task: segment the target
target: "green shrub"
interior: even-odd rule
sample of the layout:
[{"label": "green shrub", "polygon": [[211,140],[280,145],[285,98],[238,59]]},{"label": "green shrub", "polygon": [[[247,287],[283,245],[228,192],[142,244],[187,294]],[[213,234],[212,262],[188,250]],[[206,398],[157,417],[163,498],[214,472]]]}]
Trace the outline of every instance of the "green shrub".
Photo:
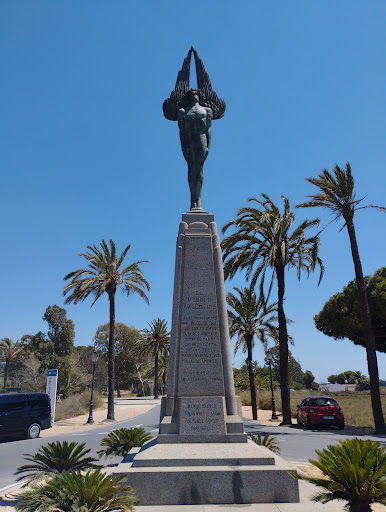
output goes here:
[{"label": "green shrub", "polygon": [[[272,397],[270,393],[262,392],[259,394],[258,402],[259,400],[259,408],[263,410],[271,410],[272,408]],[[275,400],[276,402],[276,397]]]},{"label": "green shrub", "polygon": [[101,440],[101,446],[105,446],[107,447],[97,452],[100,458],[103,456],[106,458],[109,456],[126,456],[129,451],[134,447],[139,447],[152,438],[152,436],[140,427],[135,427],[133,428],[122,428],[114,430]]},{"label": "green shrub", "polygon": [[234,376],[234,383],[236,387],[240,388],[240,390],[248,390],[250,385],[249,381],[249,377],[247,373],[244,373],[240,371]]},{"label": "green shrub", "polygon": [[42,485],[36,485],[22,494],[16,506],[17,510],[21,512],[51,512],[55,511],[66,512],[120,512],[133,511],[138,502],[135,498],[133,488],[122,484],[126,476],[115,477],[111,475],[104,475],[99,469],[83,474],[77,471],[72,473],[64,472],[52,478]]},{"label": "green shrub", "polygon": [[371,503],[378,503],[386,505],[386,449],[377,442],[355,438],[342,441],[337,445],[330,445],[325,449],[316,451],[319,460],[310,459],[310,463],[317,467],[324,474],[326,478],[315,478],[298,475],[299,479],[306,480],[322,488],[322,491],[313,496],[313,501],[325,503],[336,499],[347,501],[346,509],[351,512],[371,512]]},{"label": "green shrub", "polygon": [[[74,417],[85,414],[89,413],[89,408],[91,392],[89,391],[84,391],[83,393],[69,396],[69,397],[62,400],[56,404],[55,420],[58,421]],[[103,406],[103,401],[100,394],[94,391],[93,400],[94,404],[94,408],[101,407]]]},{"label": "green shrub", "polygon": [[249,390],[247,391],[241,391],[239,390],[237,394],[239,395],[241,400],[241,404],[244,406],[251,406],[251,399]]},{"label": "green shrub", "polygon": [[85,443],[81,443],[64,441],[54,441],[40,447],[35,455],[24,454],[25,459],[30,462],[16,469],[15,475],[23,474],[16,481],[27,479],[27,484],[41,477],[61,473],[64,471],[86,470],[84,469],[99,468],[94,463],[97,459],[85,456],[90,452],[90,449],[85,449]]}]

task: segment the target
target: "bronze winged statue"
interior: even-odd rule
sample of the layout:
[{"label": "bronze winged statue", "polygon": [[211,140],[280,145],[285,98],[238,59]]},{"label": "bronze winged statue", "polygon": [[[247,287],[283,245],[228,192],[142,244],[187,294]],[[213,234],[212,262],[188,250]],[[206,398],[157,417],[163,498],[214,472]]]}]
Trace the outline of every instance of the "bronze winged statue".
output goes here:
[{"label": "bronze winged statue", "polygon": [[[212,88],[210,80],[202,62],[193,46],[188,53],[178,74],[175,87],[169,98],[164,101],[163,106],[164,116],[169,120],[178,121],[182,151],[188,166],[188,179],[191,195],[191,210],[202,210],[201,192],[203,180],[203,166],[209,151],[211,136],[211,124],[213,119],[219,119],[224,115],[226,106],[225,101],[219,98]],[[193,52],[197,78],[197,90],[189,88],[191,56]]]}]

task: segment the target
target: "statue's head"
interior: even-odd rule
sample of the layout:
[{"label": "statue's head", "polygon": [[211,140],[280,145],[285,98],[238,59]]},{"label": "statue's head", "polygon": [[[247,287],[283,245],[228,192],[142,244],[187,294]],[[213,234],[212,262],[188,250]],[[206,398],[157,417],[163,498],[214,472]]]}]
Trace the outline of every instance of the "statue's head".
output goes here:
[{"label": "statue's head", "polygon": [[198,104],[199,102],[199,94],[198,90],[192,89],[191,89],[187,91],[185,97],[189,105],[190,104]]}]

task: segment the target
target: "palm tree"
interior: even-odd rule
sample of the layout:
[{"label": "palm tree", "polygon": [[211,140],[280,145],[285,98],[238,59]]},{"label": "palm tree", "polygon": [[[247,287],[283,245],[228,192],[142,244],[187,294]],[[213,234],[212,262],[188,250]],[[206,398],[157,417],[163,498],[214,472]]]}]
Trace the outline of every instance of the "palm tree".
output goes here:
[{"label": "palm tree", "polygon": [[41,477],[61,473],[64,471],[82,471],[86,469],[99,468],[94,464],[98,460],[92,457],[86,456],[90,451],[90,449],[85,449],[85,443],[81,443],[64,441],[54,441],[39,448],[35,455],[28,454],[24,454],[25,459],[31,463],[18,467],[14,475],[21,475],[16,481],[27,479],[26,485],[35,480]]},{"label": "palm tree", "polygon": [[[165,394],[166,384],[169,367],[169,352],[165,352],[160,354],[158,360],[158,380],[161,381],[160,387],[162,391],[162,394]],[[145,379],[154,379],[154,367],[150,366],[144,374]]]},{"label": "palm tree", "polygon": [[257,420],[257,401],[255,380],[253,370],[253,362],[252,353],[254,345],[254,338],[256,334],[266,350],[268,338],[272,338],[278,342],[278,328],[271,322],[277,322],[277,309],[276,304],[272,304],[266,307],[263,300],[258,300],[253,289],[249,288],[240,289],[235,287],[234,289],[240,297],[236,297],[233,293],[228,293],[226,300],[231,309],[228,312],[230,336],[237,336],[235,348],[235,354],[242,345],[243,353],[247,352],[247,360],[253,419]]},{"label": "palm tree", "polygon": [[264,292],[265,277],[268,270],[272,270],[269,288],[265,302],[268,301],[274,280],[277,279],[280,364],[280,381],[283,419],[282,424],[291,424],[290,393],[288,371],[288,342],[287,323],[283,305],[285,288],[285,269],[296,267],[298,280],[303,270],[309,275],[319,264],[320,268],[320,281],[323,274],[324,268],[318,255],[319,241],[319,236],[306,237],[305,231],[320,224],[318,219],[304,221],[291,232],[290,229],[295,219],[294,213],[290,211],[289,199],[283,197],[285,211],[281,214],[279,209],[266,194],[262,194],[262,199],[252,198],[248,202],[256,203],[257,207],[246,206],[237,210],[237,218],[225,224],[222,230],[224,234],[230,227],[235,227],[235,232],[227,236],[222,243],[224,255],[224,272],[225,278],[233,278],[238,270],[246,270],[247,279],[251,278],[251,288],[256,286],[259,279],[260,299],[263,300]]},{"label": "palm tree", "polygon": [[371,503],[378,503],[386,505],[386,450],[377,442],[355,438],[342,441],[337,445],[330,445],[325,449],[316,451],[319,459],[309,461],[324,474],[324,478],[307,477],[298,475],[297,478],[308,481],[322,488],[321,492],[313,496],[313,501],[325,503],[334,500],[343,500],[348,502],[346,509],[351,512],[372,512]]},{"label": "palm tree", "polygon": [[296,206],[305,208],[314,207],[323,207],[332,211],[335,220],[343,219],[349,235],[352,256],[354,264],[362,325],[366,346],[367,361],[370,380],[370,388],[375,428],[378,433],[385,432],[385,421],[383,416],[379,385],[379,377],[374,336],[360,257],[353,220],[355,211],[364,208],[376,208],[386,212],[386,208],[374,206],[364,206],[358,207],[364,198],[356,199],[354,188],[354,179],[351,172],[351,166],[347,161],[346,169],[342,169],[336,164],[334,168],[334,175],[325,169],[315,178],[306,178],[306,180],[318,188],[319,192],[307,196],[310,200]]},{"label": "palm tree", "polygon": [[149,303],[145,290],[150,290],[149,284],[143,275],[140,265],[147,261],[136,261],[125,267],[120,269],[131,246],[128,244],[120,256],[117,257],[115,243],[110,239],[110,249],[106,242],[102,240],[100,249],[94,245],[87,246],[88,252],[79,254],[88,261],[88,267],[70,272],[63,279],[70,282],[65,285],[63,294],[71,293],[64,302],[67,304],[72,302],[76,304],[86,299],[91,293],[95,298],[92,305],[106,292],[108,296],[110,307],[110,321],[108,355],[108,408],[107,419],[115,420],[114,413],[114,353],[115,303],[115,295],[118,287],[128,295],[135,293]]},{"label": "palm tree", "polygon": [[158,398],[158,377],[159,371],[158,367],[159,363],[159,357],[168,352],[170,347],[170,333],[167,328],[167,322],[163,319],[158,318],[149,323],[149,329],[143,329],[141,332],[142,335],[139,341],[139,350],[144,356],[148,356],[151,354],[154,358],[154,398]]},{"label": "palm tree", "polygon": [[103,456],[106,458],[109,456],[116,456],[125,457],[133,447],[139,447],[152,438],[153,437],[141,427],[133,427],[131,428],[122,428],[114,430],[101,440],[101,446],[105,446],[107,447],[97,452],[100,458]]},{"label": "palm tree", "polygon": [[11,338],[3,338],[0,342],[0,350],[1,358],[5,360],[4,374],[3,387],[3,393],[7,392],[6,391],[6,386],[8,378],[9,371],[11,363],[19,354],[23,348],[19,342],[14,343]]},{"label": "palm tree", "polygon": [[54,511],[67,512],[81,511],[94,512],[119,512],[134,511],[134,505],[140,504],[134,496],[134,490],[129,486],[124,484],[125,476],[104,475],[100,469],[83,473],[76,471],[71,473],[64,472],[55,476],[43,484],[34,486],[21,495],[15,509],[21,512],[50,512]]}]

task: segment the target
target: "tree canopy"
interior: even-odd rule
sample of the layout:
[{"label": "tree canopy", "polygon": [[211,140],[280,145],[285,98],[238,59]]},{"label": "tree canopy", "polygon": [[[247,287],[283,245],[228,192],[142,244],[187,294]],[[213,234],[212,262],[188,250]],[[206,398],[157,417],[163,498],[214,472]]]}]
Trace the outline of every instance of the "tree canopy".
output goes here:
[{"label": "tree canopy", "polygon": [[361,391],[369,389],[369,379],[359,371],[346,370],[348,371],[343,372],[339,374],[333,374],[328,376],[327,380],[332,384],[336,383],[341,384],[356,384],[356,390]]},{"label": "tree canopy", "polygon": [[[358,294],[356,280],[352,280],[344,287],[343,291],[332,296],[325,304],[322,309],[314,318],[316,328],[328,336],[338,339],[349,338],[354,344],[365,346],[365,341],[359,307]],[[365,282],[376,346],[376,349],[381,352],[386,352],[386,267],[382,267],[376,271],[373,276],[365,276]]]},{"label": "tree canopy", "polygon": [[74,324],[66,315],[66,310],[56,305],[48,306],[42,318],[48,323],[48,333],[45,334],[39,331],[36,335],[27,335],[23,336],[21,342],[23,347],[23,351],[26,355],[31,353],[39,361],[40,365],[39,369],[40,373],[44,373],[50,368],[58,369],[58,392],[66,395],[71,394],[71,380],[74,372],[70,361],[74,347],[74,339],[75,335]]},{"label": "tree canopy", "polygon": [[[288,368],[290,387],[293,388],[302,388],[304,384],[304,375],[300,364],[293,356],[290,350],[288,352]],[[271,367],[272,365],[272,376],[275,381],[280,382],[280,351],[278,346],[275,346],[269,349],[272,356]],[[266,359],[266,363],[268,366],[268,360]]]},{"label": "tree canopy", "polygon": [[[114,338],[115,348],[115,388],[129,388],[133,383],[137,381],[136,368],[136,363],[138,360],[138,356],[136,348],[136,344],[140,334],[136,328],[128,326],[119,322],[115,324],[115,334]],[[108,347],[109,343],[109,324],[105,324],[98,327],[94,339],[95,348],[103,358],[107,360]]]}]

